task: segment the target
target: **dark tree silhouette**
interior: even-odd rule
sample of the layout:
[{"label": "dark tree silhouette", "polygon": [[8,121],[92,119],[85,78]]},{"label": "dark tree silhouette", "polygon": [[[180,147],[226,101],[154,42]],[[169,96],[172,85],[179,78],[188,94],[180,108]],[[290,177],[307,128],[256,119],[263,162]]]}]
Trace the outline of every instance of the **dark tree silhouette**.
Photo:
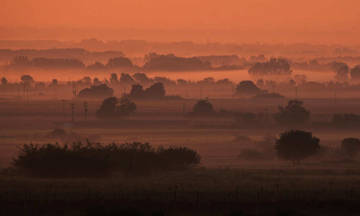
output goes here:
[{"label": "dark tree silhouette", "polygon": [[209,101],[208,99],[203,99],[205,100],[200,100],[194,105],[193,109],[193,113],[196,114],[208,114],[213,113],[215,112],[213,106]]},{"label": "dark tree silhouette", "polygon": [[136,110],[136,104],[130,100],[126,97],[124,97],[119,100],[115,97],[111,97],[106,99],[102,102],[102,103],[99,109],[96,113],[97,117],[101,118],[118,117],[127,116],[135,112]]},{"label": "dark tree silhouette", "polygon": [[134,79],[138,82],[142,84],[147,84],[151,82],[152,80],[149,78],[148,77],[145,73],[135,73],[133,76]]},{"label": "dark tree silhouette", "polygon": [[320,150],[320,146],[319,144],[320,140],[316,137],[313,136],[311,132],[302,131],[298,130],[290,130],[292,131],[287,131],[281,134],[279,139],[276,142],[275,148],[277,152],[279,158],[286,160],[292,161],[294,164],[299,162],[307,158],[316,154]]},{"label": "dark tree silhouette", "polygon": [[161,99],[165,97],[166,93],[164,86],[162,83],[156,83],[144,90],[142,86],[138,84],[133,85],[129,95],[129,97],[139,99]]},{"label": "dark tree silhouette", "polygon": [[12,66],[16,66],[21,67],[30,66],[31,64],[31,62],[27,56],[18,56],[14,57],[11,63]]},{"label": "dark tree silhouette", "polygon": [[127,84],[131,84],[135,83],[134,79],[128,74],[124,73],[122,73],[120,77],[120,83]]},{"label": "dark tree silhouette", "polygon": [[58,80],[56,79],[52,79],[51,86],[57,86],[58,84]]},{"label": "dark tree silhouette", "polygon": [[161,98],[165,96],[166,92],[163,84],[159,82],[157,83],[156,83],[151,86],[145,90],[145,93],[146,97],[151,98]]},{"label": "dark tree silhouette", "polygon": [[136,104],[130,100],[130,99],[126,97],[122,97],[120,100],[119,104],[116,109],[117,115],[122,116],[127,116],[135,112],[136,110]]},{"label": "dark tree silhouette", "polygon": [[115,68],[128,67],[132,67],[133,65],[129,58],[123,57],[116,57],[118,58],[113,58],[109,60],[106,66],[107,67],[111,69]]},{"label": "dark tree silhouette", "polygon": [[118,102],[116,97],[111,97],[104,99],[104,100],[101,105],[99,109],[96,113],[97,117],[103,118],[104,117],[110,117],[115,115],[116,111],[116,105]]},{"label": "dark tree silhouette", "polygon": [[332,62],[331,65],[331,67],[335,73],[336,73],[335,78],[340,81],[347,81],[348,79],[349,71],[349,67],[346,63],[340,62]]},{"label": "dark tree silhouette", "polygon": [[263,93],[264,91],[257,87],[253,82],[249,80],[244,80],[246,81],[241,81],[236,87],[236,94],[239,95],[255,95]]},{"label": "dark tree silhouette", "polygon": [[75,59],[71,59],[53,58],[34,58],[33,60],[32,58],[31,64],[33,67],[45,69],[73,69],[78,68],[76,69],[84,68],[85,66],[83,62],[79,60]]},{"label": "dark tree silhouette", "polygon": [[2,77],[1,80],[1,84],[3,85],[7,85],[8,84],[8,80],[4,77]]},{"label": "dark tree silhouette", "polygon": [[254,76],[273,75],[290,75],[292,72],[290,64],[288,60],[287,59],[279,58],[271,58],[269,61],[265,62],[258,62],[253,65],[248,71],[249,74]]},{"label": "dark tree silhouette", "polygon": [[356,156],[360,151],[360,140],[357,138],[345,138],[344,140],[343,138],[341,145],[341,149],[348,157],[352,158]]},{"label": "dark tree silhouette", "polygon": [[355,80],[360,80],[360,65],[356,65],[355,67],[351,69],[350,74],[351,74],[351,78]]},{"label": "dark tree silhouette", "polygon": [[110,83],[113,84],[117,84],[119,82],[118,77],[116,73],[112,73],[110,76]]},{"label": "dark tree silhouette", "polygon": [[98,98],[111,97],[113,94],[113,89],[108,87],[106,84],[99,84],[101,85],[96,85],[89,87],[91,88],[86,88],[80,91],[79,93],[79,97],[91,97]]},{"label": "dark tree silhouette", "polygon": [[309,121],[310,117],[310,111],[306,110],[303,106],[303,102],[298,100],[290,100],[287,105],[286,107],[279,106],[279,112],[274,115],[275,120],[281,125],[286,126],[296,126],[304,124]]},{"label": "dark tree silhouette", "polygon": [[204,62],[202,61],[198,58],[194,57],[188,58],[182,57],[178,57],[173,54],[163,55],[159,55],[155,53],[150,53],[144,57],[146,62],[143,67],[146,70],[170,71],[178,71],[199,70],[207,70],[211,69],[211,66],[209,62]]},{"label": "dark tree silhouette", "polygon": [[107,67],[103,64],[99,62],[95,62],[95,63],[88,66],[87,67],[88,70],[95,70],[93,71],[100,70],[105,70],[106,68]]},{"label": "dark tree silhouette", "polygon": [[92,79],[88,76],[83,77],[80,81],[82,83],[87,85],[91,85]]},{"label": "dark tree silhouette", "polygon": [[143,98],[144,96],[144,91],[142,86],[138,84],[134,84],[136,85],[132,85],[132,88],[130,92],[130,97],[135,98]]},{"label": "dark tree silhouette", "polygon": [[30,86],[35,82],[32,76],[28,75],[22,75],[21,78],[22,83],[26,86],[28,87]]},{"label": "dark tree silhouette", "polygon": [[98,86],[96,85],[101,85],[102,84],[100,80],[96,77],[93,79],[93,85]]}]

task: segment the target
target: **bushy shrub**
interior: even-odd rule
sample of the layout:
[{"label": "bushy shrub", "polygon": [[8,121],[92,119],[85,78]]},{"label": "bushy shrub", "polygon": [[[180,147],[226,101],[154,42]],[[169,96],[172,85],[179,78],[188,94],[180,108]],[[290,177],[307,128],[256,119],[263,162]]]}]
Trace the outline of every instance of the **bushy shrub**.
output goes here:
[{"label": "bushy shrub", "polygon": [[165,148],[161,147],[155,148],[147,143],[135,143],[127,143],[119,145],[115,144],[111,144],[107,145],[87,143],[88,144],[77,143],[70,145],[48,144],[42,145],[26,144],[21,146],[19,155],[13,161],[14,168],[22,172],[26,175],[41,177],[101,177],[110,175],[114,172],[118,172],[132,174],[143,174],[158,171],[163,171],[177,169],[185,169],[191,167],[200,163],[200,157],[196,151],[185,147],[175,147]]},{"label": "bushy shrub", "polygon": [[279,112],[274,115],[275,120],[281,125],[284,126],[296,126],[303,125],[309,121],[310,119],[310,111],[309,111],[303,107],[303,102],[298,100],[289,100],[287,106],[284,107],[280,106],[279,108]]},{"label": "bushy shrub", "polygon": [[116,97],[109,97],[111,98],[106,98],[102,103],[100,107],[97,111],[96,114],[98,118],[108,118],[121,117],[128,116],[135,112],[137,107],[136,108],[136,104],[126,97],[122,97],[119,101]]},{"label": "bushy shrub", "polygon": [[213,106],[208,99],[203,99],[205,100],[199,100],[193,107],[193,114],[200,115],[202,115],[213,114],[215,111],[213,107]]},{"label": "bushy shrub", "polygon": [[303,160],[311,156],[316,154],[321,149],[319,144],[320,140],[317,137],[313,136],[311,132],[302,131],[298,130],[291,130],[285,132],[281,134],[279,139],[276,142],[275,148],[280,159],[293,161],[294,163],[298,163]]}]

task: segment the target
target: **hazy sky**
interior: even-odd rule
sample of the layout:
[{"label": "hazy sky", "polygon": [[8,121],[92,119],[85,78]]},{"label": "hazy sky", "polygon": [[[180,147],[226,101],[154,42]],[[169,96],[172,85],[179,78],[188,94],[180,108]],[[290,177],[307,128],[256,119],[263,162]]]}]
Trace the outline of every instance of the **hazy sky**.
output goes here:
[{"label": "hazy sky", "polygon": [[[342,41],[356,43],[360,35],[360,0],[355,0],[1,0],[0,11],[0,26],[17,30],[25,27],[45,29],[86,29],[86,36],[98,36],[97,29],[145,29],[153,31],[164,31],[164,38],[172,39],[168,32],[181,31],[184,36],[189,33],[184,39],[189,39],[193,33],[195,39],[226,40],[233,41],[254,39],[255,40],[292,42],[321,41],[340,42]],[[212,39],[209,33],[201,39],[201,31],[217,32]],[[117,38],[109,31],[103,39]],[[76,30],[73,34],[74,39],[79,36]],[[144,34],[137,37],[145,39],[148,35]],[[6,37],[6,32],[2,32],[0,36]]]}]

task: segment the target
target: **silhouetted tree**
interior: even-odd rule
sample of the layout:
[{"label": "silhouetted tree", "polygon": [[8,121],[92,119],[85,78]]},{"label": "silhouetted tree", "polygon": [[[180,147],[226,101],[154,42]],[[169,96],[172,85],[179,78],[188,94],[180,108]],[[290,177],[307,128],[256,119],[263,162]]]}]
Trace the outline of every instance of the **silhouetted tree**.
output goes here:
[{"label": "silhouetted tree", "polygon": [[26,56],[18,56],[14,57],[11,63],[12,66],[18,66],[22,67],[31,65],[31,63],[28,57]]},{"label": "silhouetted tree", "polygon": [[106,84],[102,84],[98,85],[94,85],[89,88],[86,88],[80,91],[79,93],[79,97],[93,97],[98,98],[111,97],[113,94],[113,89],[108,87]]},{"label": "silhouetted tree", "polygon": [[157,83],[156,83],[151,86],[145,90],[145,93],[146,97],[151,98],[163,98],[165,96],[166,92],[163,84],[159,82]]},{"label": "silhouetted tree", "polygon": [[116,106],[118,102],[116,97],[111,97],[104,99],[104,100],[101,105],[99,109],[96,113],[97,117],[102,117],[100,118],[106,117],[110,117],[115,115],[116,111]]},{"label": "silhouetted tree", "polygon": [[309,121],[310,117],[310,111],[306,110],[303,106],[303,102],[298,100],[290,100],[287,105],[286,107],[279,106],[279,112],[274,115],[275,120],[281,125],[288,126],[294,126],[303,124]]},{"label": "silhouetted tree", "polygon": [[52,79],[51,86],[57,86],[58,84],[58,80],[56,79]]},{"label": "silhouetted tree", "polygon": [[133,65],[129,58],[123,57],[116,57],[118,58],[113,58],[109,60],[106,66],[107,67],[111,69],[115,68],[128,67],[132,67]]},{"label": "silhouetted tree", "polygon": [[126,97],[122,97],[119,101],[116,97],[109,97],[111,98],[106,98],[102,103],[99,109],[96,113],[97,117],[101,118],[118,117],[127,116],[135,112],[136,110],[136,104],[130,100]]},{"label": "silhouetted tree", "polygon": [[40,57],[42,58],[35,58],[31,60],[31,66],[38,68],[45,69],[77,69],[84,68],[85,66],[83,62],[79,60],[75,59],[71,59],[53,58],[46,58]]},{"label": "silhouetted tree", "polygon": [[144,91],[142,86],[138,84],[135,84],[134,86],[133,84],[130,92],[130,95],[129,96],[133,98],[143,98],[144,96]]},{"label": "silhouetted tree", "polygon": [[98,86],[96,85],[101,85],[102,84],[100,80],[96,77],[93,79],[93,85]]},{"label": "silhouetted tree", "polygon": [[258,62],[253,65],[247,72],[251,75],[257,76],[268,75],[290,75],[292,72],[290,64],[288,60],[283,58],[271,58],[269,61],[265,62]]},{"label": "silhouetted tree", "polygon": [[215,112],[213,106],[209,101],[208,99],[203,99],[205,100],[200,100],[194,105],[193,109],[193,113],[196,114],[208,114],[213,113]]},{"label": "silhouetted tree", "polygon": [[316,137],[313,136],[311,132],[302,131],[298,130],[290,130],[292,131],[287,131],[281,134],[279,139],[276,142],[275,148],[277,152],[279,158],[286,160],[293,161],[294,164],[299,162],[307,158],[316,154],[321,149],[319,144],[320,140]]},{"label": "silhouetted tree", "polygon": [[264,92],[264,91],[257,87],[253,82],[249,80],[244,80],[246,81],[241,81],[236,87],[236,94],[239,95],[256,95]]},{"label": "silhouetted tree", "polygon": [[95,63],[88,66],[87,67],[88,70],[95,70],[93,71],[98,70],[105,70],[106,68],[107,67],[103,64],[99,62],[95,62]]},{"label": "silhouetted tree", "polygon": [[7,85],[8,84],[8,80],[4,77],[2,77],[1,80],[1,84],[3,85]]},{"label": "silhouetted tree", "polygon": [[211,66],[209,62],[204,62],[202,61],[198,58],[194,57],[188,58],[182,57],[178,57],[173,54],[163,55],[159,55],[155,53],[149,53],[149,54],[145,56],[145,61],[146,61],[143,67],[146,70],[172,71],[177,71],[198,70],[207,70],[211,69]]},{"label": "silhouetted tree", "polygon": [[138,82],[142,84],[147,84],[151,82],[152,80],[149,78],[148,77],[145,73],[135,73],[133,76],[134,79]]},{"label": "silhouetted tree", "polygon": [[360,151],[360,140],[357,138],[345,138],[344,140],[343,138],[341,145],[341,149],[348,157],[352,158],[356,156]]},{"label": "silhouetted tree", "polygon": [[127,84],[131,84],[135,83],[134,79],[128,74],[124,73],[122,73],[120,77],[120,83]]},{"label": "silhouetted tree", "polygon": [[28,75],[22,75],[21,78],[22,83],[26,86],[28,87],[30,86],[35,82],[32,76]]},{"label": "silhouetted tree", "polygon": [[355,67],[351,69],[350,74],[351,74],[351,78],[355,80],[360,80],[360,65],[356,65]]},{"label": "silhouetted tree", "polygon": [[135,112],[136,110],[136,104],[130,100],[130,99],[126,97],[122,97],[120,100],[119,105],[117,107],[116,114],[120,116],[127,116]]},{"label": "silhouetted tree", "polygon": [[335,73],[336,73],[335,78],[340,81],[347,81],[348,79],[349,71],[349,67],[346,63],[340,62],[333,62],[332,61],[331,66]]},{"label": "silhouetted tree", "polygon": [[116,84],[120,81],[118,81],[118,77],[116,73],[112,73],[110,77],[110,83],[112,84]]}]

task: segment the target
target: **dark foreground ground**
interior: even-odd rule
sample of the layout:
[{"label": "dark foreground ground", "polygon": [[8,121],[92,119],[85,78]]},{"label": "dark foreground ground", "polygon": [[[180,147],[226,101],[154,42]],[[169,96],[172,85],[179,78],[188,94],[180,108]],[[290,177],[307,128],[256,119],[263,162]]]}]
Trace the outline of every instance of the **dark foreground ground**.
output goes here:
[{"label": "dark foreground ground", "polygon": [[330,169],[316,170],[305,168],[295,168],[279,170],[256,170],[248,169],[244,170],[222,169],[199,169],[182,172],[167,173],[148,176],[116,176],[105,179],[36,179],[3,175],[0,179],[0,215],[72,215],[76,216],[89,215],[199,215],[277,215],[281,216],[314,215],[360,215],[360,170],[342,170]]}]

